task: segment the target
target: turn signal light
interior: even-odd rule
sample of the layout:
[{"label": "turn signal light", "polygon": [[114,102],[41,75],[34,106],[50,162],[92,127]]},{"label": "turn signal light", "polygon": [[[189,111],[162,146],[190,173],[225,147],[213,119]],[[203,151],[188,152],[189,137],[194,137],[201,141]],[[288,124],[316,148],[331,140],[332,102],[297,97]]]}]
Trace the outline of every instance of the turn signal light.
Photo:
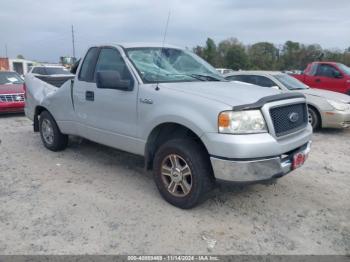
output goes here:
[{"label": "turn signal light", "polygon": [[230,123],[230,116],[228,112],[223,112],[219,115],[218,122],[219,127],[224,128],[225,128],[229,127]]}]

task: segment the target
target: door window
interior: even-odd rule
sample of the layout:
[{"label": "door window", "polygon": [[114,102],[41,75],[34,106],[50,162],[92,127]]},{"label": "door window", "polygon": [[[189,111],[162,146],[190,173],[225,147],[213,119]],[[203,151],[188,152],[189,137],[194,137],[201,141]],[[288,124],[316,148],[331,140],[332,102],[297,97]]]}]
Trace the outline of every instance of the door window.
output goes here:
[{"label": "door window", "polygon": [[340,75],[340,72],[334,67],[330,65],[326,64],[320,64],[318,67],[317,71],[316,76],[321,76],[331,78],[337,78],[334,76],[339,75]]},{"label": "door window", "polygon": [[235,75],[233,76],[227,77],[228,80],[233,81],[238,81],[252,84],[256,84],[256,82],[254,78],[252,76],[248,75]]},{"label": "door window", "polygon": [[230,81],[234,81],[247,82],[244,75],[234,75],[232,76],[226,77],[226,79]]},{"label": "door window", "polygon": [[90,48],[84,59],[83,63],[80,70],[79,77],[78,79],[82,81],[91,82],[93,82],[94,78],[94,69],[96,61],[97,56],[98,48],[94,47],[92,48]]},{"label": "door window", "polygon": [[269,87],[276,86],[276,85],[273,81],[268,78],[264,76],[254,76],[256,80],[256,85],[262,86],[265,87]]},{"label": "door window", "polygon": [[102,49],[101,49],[99,57],[96,66],[95,75],[96,77],[97,72],[106,71],[115,71],[119,76],[122,81],[132,81],[132,77],[123,59],[118,50],[117,50],[113,48],[104,48]]},{"label": "door window", "polygon": [[252,84],[261,86],[265,87],[269,87],[276,86],[276,85],[273,81],[268,78],[263,76],[251,75],[235,75],[233,76],[227,77],[228,80],[233,81],[239,81]]},{"label": "door window", "polygon": [[232,75],[234,76],[230,76],[226,77],[227,80],[232,81],[243,81],[241,80],[239,75]]}]

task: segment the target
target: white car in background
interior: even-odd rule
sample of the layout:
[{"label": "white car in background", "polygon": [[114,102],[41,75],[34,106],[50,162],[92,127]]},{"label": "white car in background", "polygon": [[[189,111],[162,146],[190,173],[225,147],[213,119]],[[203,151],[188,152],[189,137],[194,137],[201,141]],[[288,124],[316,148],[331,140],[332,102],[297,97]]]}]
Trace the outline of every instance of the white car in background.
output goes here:
[{"label": "white car in background", "polygon": [[227,80],[243,82],[269,88],[274,88],[286,92],[299,92],[304,94],[307,100],[309,116],[309,120],[314,130],[321,128],[345,128],[350,127],[350,96],[335,92],[325,90],[310,88],[299,80],[284,73],[276,71],[240,71],[227,74],[224,76]]},{"label": "white car in background", "polygon": [[231,69],[221,68],[216,68],[216,71],[222,74],[223,75],[228,74],[233,72],[235,71]]}]

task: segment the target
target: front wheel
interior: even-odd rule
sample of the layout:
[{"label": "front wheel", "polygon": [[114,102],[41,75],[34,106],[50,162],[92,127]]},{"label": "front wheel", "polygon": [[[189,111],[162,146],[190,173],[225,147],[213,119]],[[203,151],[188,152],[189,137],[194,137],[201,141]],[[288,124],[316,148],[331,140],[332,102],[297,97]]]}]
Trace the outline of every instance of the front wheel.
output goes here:
[{"label": "front wheel", "polygon": [[68,143],[68,136],[61,133],[54,119],[48,111],[44,111],[40,114],[39,119],[39,129],[41,138],[43,143],[46,148],[52,151],[58,151],[62,150],[66,148]]},{"label": "front wheel", "polygon": [[318,114],[315,109],[314,109],[310,107],[308,107],[308,118],[309,122],[311,125],[313,129],[314,130],[318,130],[320,127],[320,119]]},{"label": "front wheel", "polygon": [[154,170],[154,177],[158,190],[165,200],[175,206],[185,209],[191,208],[205,200],[214,183],[213,174],[209,158],[205,150],[200,144],[193,140],[181,139],[174,139],[167,142],[160,147],[156,153],[153,164]]}]

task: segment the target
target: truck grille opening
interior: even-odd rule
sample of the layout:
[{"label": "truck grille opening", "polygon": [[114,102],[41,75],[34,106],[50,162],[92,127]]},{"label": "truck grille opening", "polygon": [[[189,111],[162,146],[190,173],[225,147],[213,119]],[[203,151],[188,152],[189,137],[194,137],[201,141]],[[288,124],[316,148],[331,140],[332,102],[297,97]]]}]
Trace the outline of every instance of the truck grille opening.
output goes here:
[{"label": "truck grille opening", "polygon": [[273,124],[275,131],[276,136],[278,137],[286,135],[297,131],[306,127],[308,123],[307,107],[305,103],[296,104],[288,105],[272,108],[270,109],[270,113]]},{"label": "truck grille opening", "polygon": [[18,94],[0,94],[0,102],[23,102],[24,100],[24,94],[22,93]]}]

